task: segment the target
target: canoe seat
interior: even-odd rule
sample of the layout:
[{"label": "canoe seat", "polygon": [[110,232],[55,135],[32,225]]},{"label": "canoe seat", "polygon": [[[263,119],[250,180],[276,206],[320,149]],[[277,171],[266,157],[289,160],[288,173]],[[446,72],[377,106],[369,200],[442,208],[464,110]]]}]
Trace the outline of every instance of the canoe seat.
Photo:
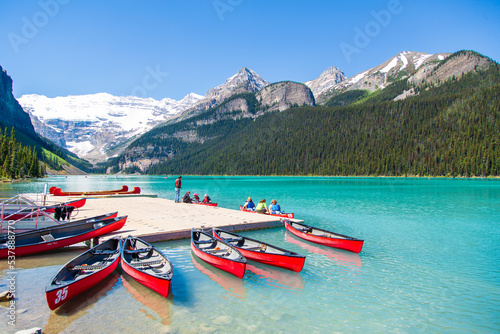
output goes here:
[{"label": "canoe seat", "polygon": [[242,237],[239,237],[235,238],[231,238],[223,239],[227,242],[238,242],[243,240],[243,238]]},{"label": "canoe seat", "polygon": [[147,253],[151,251],[152,249],[152,247],[146,247],[148,248],[143,248],[132,250],[125,249],[124,252],[127,254],[136,254]]},{"label": "canoe seat", "polygon": [[208,250],[203,250],[208,253],[213,254],[228,252],[228,249],[217,249],[219,250],[213,249],[206,249]]},{"label": "canoe seat", "polygon": [[308,228],[301,228],[300,230],[303,232],[308,233],[312,233],[312,228],[310,227]]},{"label": "canoe seat", "polygon": [[259,246],[255,247],[243,248],[244,250],[255,251],[260,251],[264,252],[265,251],[267,247],[265,246]]},{"label": "canoe seat", "polygon": [[92,270],[98,270],[103,269],[107,266],[101,265],[92,265],[90,266],[78,265],[74,267],[69,270],[85,270],[83,271]]},{"label": "canoe seat", "polygon": [[142,262],[130,263],[132,267],[137,268],[150,266],[157,265],[163,266],[164,264],[165,263],[161,260],[154,260],[156,261]]},{"label": "canoe seat", "polygon": [[41,236],[42,239],[46,242],[50,242],[55,240],[55,239],[49,232],[48,234],[42,235]]},{"label": "canoe seat", "polygon": [[117,250],[94,250],[90,253],[95,254],[114,254],[118,252]]},{"label": "canoe seat", "polygon": [[215,241],[211,240],[203,240],[199,241],[195,241],[200,244],[205,244],[212,243]]}]

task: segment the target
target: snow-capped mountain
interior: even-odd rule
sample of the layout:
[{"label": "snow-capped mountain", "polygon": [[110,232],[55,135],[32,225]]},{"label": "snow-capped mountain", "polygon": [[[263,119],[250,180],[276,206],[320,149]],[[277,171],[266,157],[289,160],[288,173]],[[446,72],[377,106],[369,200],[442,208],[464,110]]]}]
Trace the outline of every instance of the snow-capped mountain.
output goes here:
[{"label": "snow-capped mountain", "polygon": [[404,51],[393,57],[380,65],[358,74],[335,87],[353,89],[364,89],[374,91],[379,88],[384,88],[389,84],[405,77],[409,77],[421,67],[431,63],[436,65],[450,55],[446,53],[432,54],[417,52]]},{"label": "snow-capped mountain", "polygon": [[334,66],[327,68],[318,78],[313,80],[303,83],[308,86],[311,90],[316,98],[332,87],[343,81],[347,79],[343,72],[338,68]]},{"label": "snow-capped mountain", "polygon": [[372,92],[378,89],[382,89],[394,82],[406,77],[410,77],[418,71],[431,70],[443,60],[451,54],[443,53],[431,54],[420,52],[403,51],[380,65],[366,70],[336,84],[332,84],[330,87],[324,86],[321,93],[315,95],[317,102],[322,102],[327,100],[329,96],[337,92],[358,89],[372,91]]},{"label": "snow-capped mountain", "polygon": [[23,95],[18,100],[25,111],[29,113],[36,132],[91,162],[105,161],[110,155],[109,150],[136,136],[146,132],[156,125],[177,114],[187,109],[204,97],[191,93],[179,101],[167,98],[159,101],[151,98],[125,97],[114,96],[106,93],[98,94],[49,98],[42,95]]},{"label": "snow-capped mountain", "polygon": [[232,95],[245,92],[255,92],[259,91],[266,86],[270,84],[254,71],[243,66],[237,73],[226,80],[225,83],[208,90],[204,98],[187,110],[181,114],[179,114],[180,119],[188,117],[200,112],[216,106]]}]

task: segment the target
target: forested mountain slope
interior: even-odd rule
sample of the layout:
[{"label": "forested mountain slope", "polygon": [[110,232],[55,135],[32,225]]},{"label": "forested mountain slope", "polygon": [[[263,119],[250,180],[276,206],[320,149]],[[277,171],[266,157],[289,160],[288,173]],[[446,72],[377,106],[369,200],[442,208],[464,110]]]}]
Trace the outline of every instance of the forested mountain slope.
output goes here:
[{"label": "forested mountain slope", "polygon": [[[206,115],[217,113],[213,110],[185,121],[201,125],[184,133],[184,138],[169,136],[173,128],[159,136],[144,137],[132,145],[127,158],[122,157],[113,161],[115,172],[120,168],[134,168],[134,160],[145,157],[144,147],[148,147],[147,158],[156,161],[143,171],[152,174],[227,174],[266,175],[378,175],[395,176],[406,175],[487,176],[500,174],[500,72],[498,64],[493,62],[486,70],[473,70],[466,74],[448,80],[411,86],[418,94],[396,101],[392,100],[410,86],[406,79],[393,84],[377,94],[365,97],[357,103],[334,107],[319,107],[305,106],[292,108],[281,112],[266,113],[257,118],[228,118],[215,122],[206,122]],[[183,127],[185,123],[170,125],[174,127]],[[190,136],[198,140],[184,140]],[[252,95],[244,97],[252,101]]]}]

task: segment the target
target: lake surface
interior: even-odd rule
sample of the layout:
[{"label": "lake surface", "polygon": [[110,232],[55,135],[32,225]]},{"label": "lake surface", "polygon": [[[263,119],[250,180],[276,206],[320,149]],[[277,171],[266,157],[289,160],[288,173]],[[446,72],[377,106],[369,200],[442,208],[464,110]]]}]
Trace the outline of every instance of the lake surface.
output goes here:
[{"label": "lake surface", "polygon": [[[119,271],[88,293],[67,303],[55,312],[50,312],[45,299],[45,286],[61,265],[83,250],[67,249],[47,254],[16,259],[16,289],[18,293],[16,327],[7,325],[8,304],[0,302],[0,333],[8,333],[39,326],[47,333],[328,333],[336,332],[375,333],[498,333],[500,329],[500,180],[486,179],[400,178],[273,177],[183,177],[183,191],[206,193],[222,207],[237,209],[250,195],[255,201],[277,199],[283,208],[308,224],[366,240],[362,252],[355,254],[310,243],[292,236],[284,227],[241,233],[308,256],[304,269],[297,273],[249,261],[245,277],[241,280],[208,265],[191,254],[189,239],[154,244],[169,257],[174,267],[171,297],[163,299]],[[59,186],[65,190],[100,190],[120,188],[123,184],[142,187],[143,193],[154,193],[163,198],[174,199],[174,176],[165,177],[129,176],[73,176],[69,177],[51,177],[34,182],[0,185],[0,193],[42,192],[44,183]],[[3,259],[0,263],[0,291],[7,290],[9,272]]]}]

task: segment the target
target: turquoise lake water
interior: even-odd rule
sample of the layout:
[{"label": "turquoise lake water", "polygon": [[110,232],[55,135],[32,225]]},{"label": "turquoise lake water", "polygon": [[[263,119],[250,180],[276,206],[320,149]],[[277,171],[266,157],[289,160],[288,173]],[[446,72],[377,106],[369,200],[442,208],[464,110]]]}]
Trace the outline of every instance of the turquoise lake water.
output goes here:
[{"label": "turquoise lake water", "polygon": [[[498,333],[500,329],[500,180],[484,179],[400,178],[268,177],[207,177],[183,176],[183,190],[207,194],[222,207],[236,209],[250,196],[255,200],[276,198],[284,210],[312,225],[366,240],[362,252],[355,254],[310,243],[292,236],[284,227],[241,233],[308,256],[304,269],[299,273],[250,262],[242,280],[211,267],[191,254],[189,239],[154,244],[169,257],[174,266],[171,296],[166,300],[138,284],[119,271],[88,293],[68,303],[55,312],[50,311],[46,303],[44,289],[51,276],[67,261],[82,251],[70,249],[49,254],[19,258],[16,262],[16,287],[18,291],[16,327],[7,325],[8,304],[0,302],[0,332],[12,333],[26,328],[40,327],[47,333],[333,333]],[[154,193],[163,198],[174,199],[174,176],[165,177],[128,176],[49,177],[40,181],[16,184],[0,184],[0,193],[41,192],[45,183],[69,190],[96,190],[115,189],[124,184],[141,187],[144,193]],[[0,264],[0,290],[7,290],[8,271],[4,259]]]}]

